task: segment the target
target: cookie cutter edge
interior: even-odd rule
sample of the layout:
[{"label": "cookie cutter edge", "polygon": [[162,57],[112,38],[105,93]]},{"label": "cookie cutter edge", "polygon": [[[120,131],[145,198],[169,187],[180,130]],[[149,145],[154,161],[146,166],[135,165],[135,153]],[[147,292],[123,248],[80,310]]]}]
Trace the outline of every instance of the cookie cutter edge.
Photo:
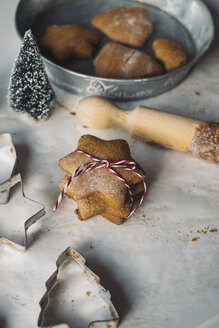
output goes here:
[{"label": "cookie cutter edge", "polygon": [[[0,186],[0,192],[7,190],[9,191],[12,187],[19,183],[21,184],[21,191],[24,198],[41,206],[43,208],[37,212],[27,219],[24,223],[24,246],[23,246],[8,239],[4,237],[0,237],[0,244],[11,246],[15,248],[20,251],[25,252],[28,248],[28,239],[27,232],[30,226],[34,224],[37,221],[44,215],[45,215],[45,206],[42,204],[25,196],[23,188],[23,185],[20,173],[19,173],[13,176],[12,177],[2,184]],[[4,204],[0,204],[0,205],[4,206]]]},{"label": "cookie cutter edge", "polygon": [[[98,292],[100,296],[104,301],[107,305],[111,314],[112,319],[108,320],[97,320],[93,321],[88,324],[88,328],[102,328],[106,327],[110,328],[114,328],[118,327],[119,316],[114,306],[111,301],[111,297],[110,292],[100,285],[100,278],[92,271],[85,265],[86,261],[73,247],[68,247],[58,258],[56,262],[57,269],[50,277],[46,282],[46,286],[47,290],[40,301],[41,311],[38,320],[38,327],[46,327],[42,325],[44,314],[46,309],[49,304],[49,294],[55,285],[58,279],[57,278],[59,271],[61,267],[67,260],[71,259],[79,264],[85,276],[89,282],[93,285],[97,287]],[[60,326],[50,326],[51,328],[54,327],[70,327],[66,323],[62,323],[64,324]]]},{"label": "cookie cutter edge", "polygon": [[10,179],[14,176],[17,166],[17,154],[13,143],[11,134],[9,133],[2,133],[1,135],[0,133],[0,138],[7,139],[8,143],[8,147],[9,146],[12,148],[15,155],[15,160],[14,158],[13,166],[10,173],[10,177],[9,177],[4,181],[0,183],[0,205],[5,204],[7,204],[9,197],[10,188],[14,186],[9,184]]}]

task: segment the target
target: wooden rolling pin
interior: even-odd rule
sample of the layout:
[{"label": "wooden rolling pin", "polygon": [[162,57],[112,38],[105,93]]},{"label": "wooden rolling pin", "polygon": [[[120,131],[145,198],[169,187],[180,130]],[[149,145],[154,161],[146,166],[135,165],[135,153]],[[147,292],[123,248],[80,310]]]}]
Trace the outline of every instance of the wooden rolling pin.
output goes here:
[{"label": "wooden rolling pin", "polygon": [[169,148],[193,154],[194,156],[219,163],[219,123],[205,122],[182,116],[168,113],[161,111],[141,106],[131,111],[126,111],[116,106],[104,98],[96,97],[88,97],[81,100],[78,104],[76,110],[76,115],[82,123],[91,128],[95,128],[100,129],[118,126],[128,130],[133,137],[144,141],[157,144]]}]

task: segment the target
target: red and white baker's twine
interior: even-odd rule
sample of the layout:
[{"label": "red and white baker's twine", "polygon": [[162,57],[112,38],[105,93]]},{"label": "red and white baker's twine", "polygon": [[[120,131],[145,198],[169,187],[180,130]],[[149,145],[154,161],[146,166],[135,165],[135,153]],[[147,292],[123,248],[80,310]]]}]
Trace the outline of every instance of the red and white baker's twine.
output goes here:
[{"label": "red and white baker's twine", "polygon": [[98,159],[83,151],[76,148],[75,152],[78,152],[83,154],[89,157],[92,161],[87,162],[79,166],[68,179],[68,180],[65,185],[59,196],[53,209],[53,212],[55,212],[61,202],[68,187],[73,179],[78,176],[86,172],[99,168],[105,168],[107,169],[115,175],[120,181],[124,183],[128,190],[130,197],[131,203],[131,207],[133,203],[133,197],[132,192],[130,187],[126,181],[120,174],[116,172],[113,168],[122,168],[125,170],[131,171],[137,175],[141,180],[143,182],[144,190],[143,194],[138,204],[137,205],[130,213],[127,217],[128,218],[135,212],[142,203],[145,197],[147,188],[146,189],[146,184],[144,179],[143,176],[136,171],[136,163],[133,161],[122,160],[118,161],[110,162],[107,160]]}]

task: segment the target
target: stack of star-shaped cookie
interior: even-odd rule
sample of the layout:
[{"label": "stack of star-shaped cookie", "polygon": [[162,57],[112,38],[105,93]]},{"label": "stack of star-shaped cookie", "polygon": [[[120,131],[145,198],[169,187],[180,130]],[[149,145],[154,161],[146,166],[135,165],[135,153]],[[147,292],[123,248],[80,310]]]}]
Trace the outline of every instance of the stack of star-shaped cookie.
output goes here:
[{"label": "stack of star-shaped cookie", "polygon": [[[89,218],[100,214],[107,219],[114,223],[119,224],[123,222],[124,218],[128,216],[131,210],[131,200],[125,184],[118,179],[112,172],[105,168],[97,168],[74,178],[67,189],[66,194],[77,202],[78,206],[77,213],[80,220],[85,220]],[[121,139],[106,141],[90,135],[85,135],[80,138],[77,148],[99,159],[105,159],[110,162],[114,161],[125,160],[133,161],[127,141]],[[59,160],[58,165],[67,173],[60,182],[59,187],[62,190],[68,178],[80,165],[92,160],[85,154],[77,152],[73,152]],[[141,196],[144,188],[140,177],[131,171],[127,171],[121,168],[114,169],[123,177],[130,186],[135,200]],[[136,162],[136,170],[141,176],[145,175],[143,170]]]}]

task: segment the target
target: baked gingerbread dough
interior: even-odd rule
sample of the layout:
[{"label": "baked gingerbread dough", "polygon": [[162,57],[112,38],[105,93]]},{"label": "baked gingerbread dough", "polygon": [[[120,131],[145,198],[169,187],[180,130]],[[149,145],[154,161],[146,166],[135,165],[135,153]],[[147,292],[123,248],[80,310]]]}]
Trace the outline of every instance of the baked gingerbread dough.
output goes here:
[{"label": "baked gingerbread dough", "polygon": [[101,38],[100,34],[94,31],[91,31],[80,26],[73,24],[68,25],[52,25],[48,27],[45,34],[40,41],[40,45],[45,49],[49,50],[51,53],[59,63],[65,63],[70,59],[74,57],[82,58],[87,59],[91,59],[93,55],[94,46],[100,42]]},{"label": "baked gingerbread dough", "polygon": [[186,52],[181,45],[173,41],[168,40],[164,39],[158,39],[153,42],[153,43],[152,47],[154,51],[155,55],[156,58],[162,62],[164,66],[166,71],[169,72],[173,71],[186,64],[187,60],[187,56]]},{"label": "baked gingerbread dough", "polygon": [[[131,203],[129,194],[125,185],[111,172],[105,168],[99,168],[85,173],[72,180],[67,189],[66,194],[77,202],[78,206],[77,214],[80,220],[85,220],[99,214],[111,221],[117,224],[121,224],[126,216],[128,216],[131,210]],[[108,161],[129,160],[133,161],[128,144],[124,139],[106,141],[90,135],[84,135],[79,139],[78,148],[100,159],[107,159]],[[69,176],[82,164],[92,160],[84,154],[76,152],[73,152],[59,160],[58,165],[67,173],[60,182],[59,187],[62,190]],[[143,191],[143,184],[140,178],[131,171],[127,171],[121,168],[117,168],[116,170],[126,181],[130,185],[135,199],[141,196]],[[136,171],[144,177],[144,171],[137,163],[137,167]]]},{"label": "baked gingerbread dough", "polygon": [[96,16],[92,19],[92,25],[100,30],[110,38],[111,40],[123,43],[138,48],[142,47],[150,35],[152,30],[151,16],[149,11],[146,8],[138,6],[125,6],[121,7],[115,8],[107,12],[100,14]]},{"label": "baked gingerbread dough", "polygon": [[146,54],[141,51],[124,46],[114,43],[107,43],[101,50],[97,56],[94,61],[95,72],[96,76],[102,77],[113,78],[129,79],[149,77],[155,76],[159,75],[163,73],[163,69],[161,65],[151,56]]}]

